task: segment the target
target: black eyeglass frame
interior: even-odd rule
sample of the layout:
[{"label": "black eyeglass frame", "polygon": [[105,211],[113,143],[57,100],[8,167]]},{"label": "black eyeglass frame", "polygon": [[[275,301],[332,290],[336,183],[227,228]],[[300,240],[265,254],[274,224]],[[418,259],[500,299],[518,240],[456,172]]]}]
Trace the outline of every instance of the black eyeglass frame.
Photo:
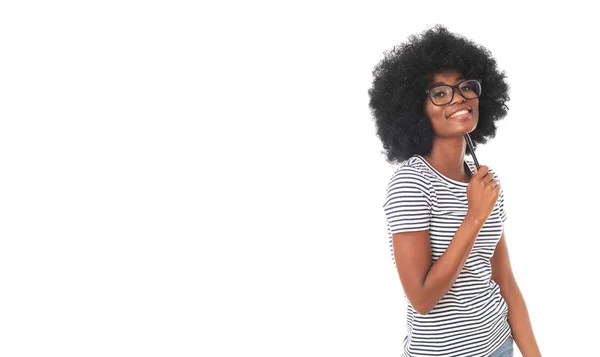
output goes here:
[{"label": "black eyeglass frame", "polygon": [[[425,92],[432,103],[433,104],[437,106],[441,106],[446,105],[452,102],[455,92],[455,88],[457,89],[459,93],[463,98],[467,100],[479,98],[481,96],[482,88],[481,81],[477,79],[466,79],[462,81],[453,86],[444,84],[439,84],[430,88],[425,90]],[[446,86],[451,88],[452,94],[450,99],[448,103],[442,104],[436,104],[431,96],[431,90],[438,87],[442,87],[440,86]],[[474,98],[466,98],[463,94],[460,88],[460,85],[469,81],[476,81],[479,85],[480,89],[480,93]]]}]

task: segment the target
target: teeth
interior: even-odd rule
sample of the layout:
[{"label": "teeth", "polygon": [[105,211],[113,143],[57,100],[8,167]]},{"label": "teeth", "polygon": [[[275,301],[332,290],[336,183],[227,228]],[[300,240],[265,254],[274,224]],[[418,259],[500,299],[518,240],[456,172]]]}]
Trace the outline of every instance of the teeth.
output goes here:
[{"label": "teeth", "polygon": [[469,111],[465,109],[466,110],[462,110],[457,112],[450,116],[451,118],[459,115],[466,114],[469,112]]}]

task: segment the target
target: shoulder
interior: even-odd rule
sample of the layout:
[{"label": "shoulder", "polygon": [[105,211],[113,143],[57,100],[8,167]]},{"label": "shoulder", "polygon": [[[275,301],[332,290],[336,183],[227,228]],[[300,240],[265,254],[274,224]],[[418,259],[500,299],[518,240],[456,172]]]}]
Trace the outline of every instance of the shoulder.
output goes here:
[{"label": "shoulder", "polygon": [[404,188],[411,188],[420,190],[424,193],[428,193],[431,186],[431,178],[429,177],[427,168],[420,158],[416,156],[414,156],[401,163],[399,167],[395,170],[390,179],[387,188],[387,192]]},{"label": "shoulder", "polygon": [[[465,161],[473,173],[475,170],[475,165],[473,161],[465,159],[464,161]],[[488,166],[489,171],[494,177],[497,181],[499,181],[497,172],[490,166]]]}]

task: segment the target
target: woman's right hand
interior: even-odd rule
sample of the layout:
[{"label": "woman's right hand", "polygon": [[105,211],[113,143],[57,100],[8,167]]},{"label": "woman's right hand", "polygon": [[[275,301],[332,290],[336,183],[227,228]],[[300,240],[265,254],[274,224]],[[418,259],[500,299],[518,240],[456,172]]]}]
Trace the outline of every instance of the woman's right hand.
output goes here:
[{"label": "woman's right hand", "polygon": [[500,192],[500,186],[493,176],[488,167],[484,165],[478,171],[475,167],[475,173],[471,178],[470,182],[467,188],[468,210],[467,216],[468,215],[483,224],[488,218],[494,207]]}]

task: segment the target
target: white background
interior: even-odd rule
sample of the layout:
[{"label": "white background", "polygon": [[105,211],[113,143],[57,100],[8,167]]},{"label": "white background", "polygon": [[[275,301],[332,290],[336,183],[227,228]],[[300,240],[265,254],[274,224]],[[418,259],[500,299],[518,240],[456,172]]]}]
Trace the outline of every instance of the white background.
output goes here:
[{"label": "white background", "polygon": [[509,115],[500,123],[496,138],[477,151],[479,161],[495,169],[503,182],[508,220],[505,227],[513,269],[527,303],[536,336],[544,356],[600,356],[597,343],[598,219],[597,135],[599,116],[596,12],[574,1],[551,4],[464,2],[391,2],[261,1],[204,3],[175,1],[15,2],[0,5],[0,356],[400,356],[405,330],[405,309],[400,282],[391,262],[382,207],[385,189],[394,167],[386,163],[367,104],[372,70],[385,51],[439,22],[491,49],[512,88]]}]

